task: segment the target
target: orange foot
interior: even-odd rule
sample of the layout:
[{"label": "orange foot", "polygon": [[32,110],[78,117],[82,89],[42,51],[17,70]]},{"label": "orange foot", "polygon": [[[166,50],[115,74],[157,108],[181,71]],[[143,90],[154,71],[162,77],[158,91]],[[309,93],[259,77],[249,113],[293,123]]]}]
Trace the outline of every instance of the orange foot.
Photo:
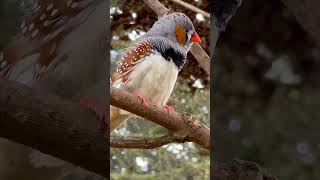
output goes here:
[{"label": "orange foot", "polygon": [[165,105],[164,107],[167,111],[169,113],[174,111],[174,106],[172,105],[167,105],[169,104]]},{"label": "orange foot", "polygon": [[143,105],[147,107],[148,106],[148,102],[147,99],[143,94],[136,91],[132,93],[135,95],[142,101]]},{"label": "orange foot", "polygon": [[109,115],[106,111],[104,106],[87,97],[82,97],[80,100],[80,104],[84,106],[90,110],[94,112],[99,119],[99,120],[103,120],[106,126],[108,127],[108,115]]}]

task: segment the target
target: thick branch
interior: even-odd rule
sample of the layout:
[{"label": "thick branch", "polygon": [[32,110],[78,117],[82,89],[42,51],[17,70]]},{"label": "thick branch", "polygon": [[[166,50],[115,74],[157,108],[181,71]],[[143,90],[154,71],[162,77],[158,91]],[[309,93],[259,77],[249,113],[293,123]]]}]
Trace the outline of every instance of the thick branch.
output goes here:
[{"label": "thick branch", "polygon": [[[190,51],[195,58],[199,63],[200,65],[205,71],[209,76],[210,74],[210,58],[207,54],[199,44],[193,44]],[[171,11],[168,9],[164,6],[157,0],[143,0],[158,16],[159,17],[163,16],[169,13]]]},{"label": "thick branch", "polygon": [[154,105],[150,105],[146,108],[147,107],[141,105],[141,101],[137,97],[130,93],[110,86],[110,104],[117,107],[125,110],[137,115],[145,118],[153,122],[169,129],[173,131],[181,134],[187,136],[187,139],[196,143],[207,149],[211,148],[210,147],[210,129],[203,124],[197,119],[186,113],[182,114],[175,112],[168,113],[165,109]]},{"label": "thick branch", "polygon": [[183,143],[187,141],[185,138],[180,138],[170,134],[167,135],[155,138],[149,139],[131,139],[127,138],[125,139],[121,138],[113,139],[110,140],[110,147],[117,148],[136,149],[151,149],[158,148],[167,144],[174,143]]},{"label": "thick branch", "polygon": [[108,140],[105,136],[106,128],[103,129],[102,123],[97,120],[95,116],[77,103],[68,102],[56,96],[37,91],[19,83],[10,81],[0,80],[0,136],[21,143],[39,150],[43,152],[54,156],[107,177],[109,156]]}]

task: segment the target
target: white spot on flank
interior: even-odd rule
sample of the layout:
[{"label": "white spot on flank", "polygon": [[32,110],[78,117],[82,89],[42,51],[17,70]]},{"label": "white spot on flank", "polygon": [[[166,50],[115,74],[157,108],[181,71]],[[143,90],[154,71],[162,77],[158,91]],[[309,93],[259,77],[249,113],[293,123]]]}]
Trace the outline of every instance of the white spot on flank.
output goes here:
[{"label": "white spot on flank", "polygon": [[53,3],[51,3],[47,6],[46,10],[49,11],[53,8]]},{"label": "white spot on flank", "polygon": [[33,11],[35,12],[39,11],[41,7],[40,5]]},{"label": "white spot on flank", "polygon": [[58,13],[58,9],[54,9],[51,14],[51,16],[53,16],[57,14]]},{"label": "white spot on flank", "polygon": [[45,27],[49,25],[50,23],[50,21],[46,20],[43,25]]},{"label": "white spot on flank", "polygon": [[34,23],[33,23],[28,27],[28,31],[31,31],[34,27]]},{"label": "white spot on flank", "polygon": [[20,28],[22,28],[20,29],[24,28],[26,23],[25,24],[25,19],[21,24]]},{"label": "white spot on flank", "polygon": [[40,17],[40,20],[44,20],[46,18],[46,14],[42,14]]},{"label": "white spot on flank", "polygon": [[33,7],[32,10],[35,10],[38,6],[40,4],[36,3]]},{"label": "white spot on flank", "polygon": [[35,32],[33,32],[31,37],[34,37],[38,34],[39,30],[37,29],[35,30],[33,31]]},{"label": "white spot on flank", "polygon": [[43,73],[45,71],[46,67],[47,66],[43,66],[42,68],[41,66],[40,73]]},{"label": "white spot on flank", "polygon": [[24,27],[22,31],[22,32],[24,35],[27,31],[27,27]]},{"label": "white spot on flank", "polygon": [[71,6],[72,8],[76,8],[78,5],[79,4],[75,2],[71,4]]},{"label": "white spot on flank", "polygon": [[72,0],[68,0],[66,4],[67,4],[67,8],[68,7],[72,4]]},{"label": "white spot on flank", "polygon": [[62,32],[63,32],[64,28],[62,27],[60,27],[60,28],[56,30],[52,33],[49,34],[43,39],[44,41],[51,40],[55,37]]},{"label": "white spot on flank", "polygon": [[2,61],[0,67],[3,68],[5,68],[3,67],[7,65],[6,61]]}]

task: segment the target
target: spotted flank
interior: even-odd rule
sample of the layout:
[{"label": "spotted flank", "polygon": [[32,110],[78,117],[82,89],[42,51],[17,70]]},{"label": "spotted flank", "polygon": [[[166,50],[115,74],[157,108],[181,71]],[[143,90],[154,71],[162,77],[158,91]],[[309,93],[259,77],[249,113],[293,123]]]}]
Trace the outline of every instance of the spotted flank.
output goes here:
[{"label": "spotted flank", "polygon": [[77,14],[91,3],[94,1],[92,0],[68,0],[64,1],[58,0],[39,0],[32,8],[30,14],[25,15],[21,23],[20,28],[20,33],[29,38],[42,38],[47,35],[52,33],[67,23],[66,19],[69,19]]},{"label": "spotted flank", "polygon": [[121,62],[118,67],[117,66],[116,72],[112,77],[110,83],[112,86],[117,80],[117,82],[121,81],[121,83],[126,83],[129,79],[128,80],[128,75],[133,68],[134,68],[136,64],[140,63],[145,57],[150,55],[152,48],[152,44],[151,44],[150,40],[146,39],[146,40],[139,42],[134,48],[130,48],[126,51],[124,53],[121,58]]},{"label": "spotted flank", "polygon": [[4,59],[4,57],[3,52],[0,52],[0,79],[4,78],[5,76],[5,74],[8,69],[8,64]]},{"label": "spotted flank", "polygon": [[[0,76],[6,78],[11,77],[10,72],[16,72],[14,69],[16,64],[21,61],[32,61],[34,65],[33,71],[35,75],[29,76],[35,79],[39,79],[50,66],[53,62],[57,60],[58,50],[59,44],[63,39],[73,28],[68,24],[83,10],[96,1],[94,0],[39,0],[32,6],[30,6],[30,13],[26,13],[23,17],[20,25],[20,29],[18,33],[12,40],[3,50],[0,57]],[[31,58],[36,58],[35,60]],[[33,55],[37,54],[37,56]]]}]

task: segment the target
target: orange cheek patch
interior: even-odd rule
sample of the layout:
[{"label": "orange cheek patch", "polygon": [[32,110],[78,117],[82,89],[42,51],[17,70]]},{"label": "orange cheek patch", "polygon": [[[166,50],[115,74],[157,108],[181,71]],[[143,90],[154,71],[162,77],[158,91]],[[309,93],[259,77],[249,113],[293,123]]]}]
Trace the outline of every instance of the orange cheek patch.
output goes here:
[{"label": "orange cheek patch", "polygon": [[186,33],[184,29],[185,28],[180,27],[182,26],[177,25],[175,29],[176,33],[176,38],[180,45],[183,46],[185,45],[186,41]]}]

